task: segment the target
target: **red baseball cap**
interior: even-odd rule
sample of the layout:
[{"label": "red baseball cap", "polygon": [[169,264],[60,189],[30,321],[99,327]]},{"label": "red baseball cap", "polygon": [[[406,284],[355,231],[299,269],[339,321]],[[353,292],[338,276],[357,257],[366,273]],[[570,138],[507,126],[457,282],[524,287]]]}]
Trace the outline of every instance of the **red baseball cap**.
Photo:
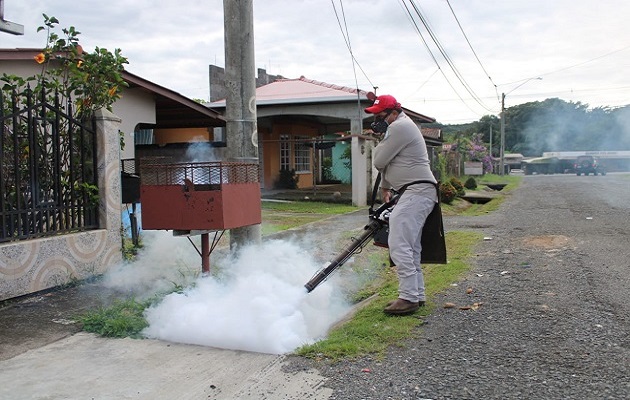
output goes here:
[{"label": "red baseball cap", "polygon": [[400,103],[398,103],[394,97],[390,95],[381,95],[376,98],[373,105],[364,109],[366,113],[376,114],[388,109],[396,109],[401,107]]}]

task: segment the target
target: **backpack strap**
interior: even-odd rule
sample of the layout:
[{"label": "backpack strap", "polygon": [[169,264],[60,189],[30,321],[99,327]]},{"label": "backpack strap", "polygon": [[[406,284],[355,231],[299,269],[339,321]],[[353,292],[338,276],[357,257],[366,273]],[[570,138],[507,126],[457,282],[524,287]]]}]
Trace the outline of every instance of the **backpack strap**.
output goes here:
[{"label": "backpack strap", "polygon": [[425,183],[430,184],[436,187],[436,190],[440,190],[439,189],[438,183],[427,180],[417,180],[419,181],[414,181],[404,185],[397,191],[402,195],[402,194],[408,187],[413,185],[416,184]]},{"label": "backpack strap", "polygon": [[[402,195],[405,190],[410,186],[416,184],[425,183],[433,185],[438,193],[438,200],[439,198],[439,183],[427,180],[417,180],[419,181],[414,181],[404,185],[398,190],[395,191]],[[381,173],[379,172],[375,181],[374,187],[373,187],[371,203],[370,207],[370,211],[373,211],[375,203],[381,179]]]},{"label": "backpack strap", "polygon": [[373,187],[371,202],[370,208],[370,212],[373,211],[373,210],[378,192],[379,187],[381,179],[381,173],[379,172],[375,181],[375,183]]}]

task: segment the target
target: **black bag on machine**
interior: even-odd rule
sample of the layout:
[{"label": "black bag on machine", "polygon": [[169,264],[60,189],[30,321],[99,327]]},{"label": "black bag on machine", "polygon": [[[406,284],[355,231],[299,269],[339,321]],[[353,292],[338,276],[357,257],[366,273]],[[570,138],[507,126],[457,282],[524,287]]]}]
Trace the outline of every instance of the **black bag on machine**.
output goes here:
[{"label": "black bag on machine", "polygon": [[[421,264],[447,264],[447,256],[440,200],[439,183],[436,184],[430,181],[415,181],[403,186],[398,192],[401,196],[408,186],[419,183],[430,183],[436,187],[438,201],[429,215],[426,220],[422,231],[421,242]],[[373,243],[378,246],[388,248],[388,243],[389,225],[384,223],[383,227],[376,232],[373,238]],[[372,207],[373,207],[380,182],[380,174],[379,172],[372,194]]]}]

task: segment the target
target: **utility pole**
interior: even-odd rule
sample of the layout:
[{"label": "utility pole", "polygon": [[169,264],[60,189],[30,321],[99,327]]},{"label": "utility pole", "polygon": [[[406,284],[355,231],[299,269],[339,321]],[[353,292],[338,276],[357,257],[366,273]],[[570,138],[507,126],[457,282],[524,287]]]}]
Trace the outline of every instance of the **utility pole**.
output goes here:
[{"label": "utility pole", "polygon": [[[493,132],[492,125],[490,125],[489,136],[489,153],[491,161],[492,161],[493,157]],[[494,169],[494,165],[492,162],[493,166],[493,170]]]},{"label": "utility pole", "polygon": [[[225,82],[227,94],[226,101],[226,136],[228,161],[237,162],[258,162],[258,142],[257,131],[256,98],[253,16],[253,0],[224,0],[225,65]],[[261,243],[261,232],[260,225],[254,225],[230,229],[230,248],[234,250],[248,243]]]},{"label": "utility pole", "polygon": [[500,175],[505,175],[504,164],[505,139],[505,93],[502,93],[501,103],[500,124]]},{"label": "utility pole", "polygon": [[[501,123],[500,130],[501,128],[500,137],[500,175],[505,175],[504,166],[505,140],[505,101],[506,93],[502,93],[501,102],[501,108],[500,119]],[[533,78],[529,78],[523,81],[523,82],[507,93],[508,94],[519,88],[532,80],[542,80],[542,77],[537,77]]]}]

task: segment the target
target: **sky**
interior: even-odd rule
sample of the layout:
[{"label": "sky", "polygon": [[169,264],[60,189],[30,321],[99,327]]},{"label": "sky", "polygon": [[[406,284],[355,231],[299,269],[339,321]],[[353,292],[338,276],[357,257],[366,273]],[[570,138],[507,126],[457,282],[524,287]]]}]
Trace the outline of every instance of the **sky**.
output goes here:
[{"label": "sky", "polygon": [[[630,3],[626,0],[373,0],[254,0],[254,34],[256,67],[287,78],[300,77],[395,96],[404,107],[431,117],[442,123],[463,123],[477,120],[485,115],[499,115],[502,98],[505,93],[505,107],[553,98],[587,104],[591,107],[617,107],[630,104],[630,29]],[[120,48],[129,61],[128,71],[194,99],[209,100],[208,66],[212,64],[224,67],[223,0],[110,0],[106,2],[91,0],[4,0],[4,19],[24,26],[24,36],[0,33],[0,48],[43,48],[46,43],[45,33],[36,31],[43,23],[42,14],[57,17],[60,28],[72,26],[81,32],[80,41],[85,50],[92,51],[96,46],[112,50]],[[422,21],[430,27],[430,34]]]}]

